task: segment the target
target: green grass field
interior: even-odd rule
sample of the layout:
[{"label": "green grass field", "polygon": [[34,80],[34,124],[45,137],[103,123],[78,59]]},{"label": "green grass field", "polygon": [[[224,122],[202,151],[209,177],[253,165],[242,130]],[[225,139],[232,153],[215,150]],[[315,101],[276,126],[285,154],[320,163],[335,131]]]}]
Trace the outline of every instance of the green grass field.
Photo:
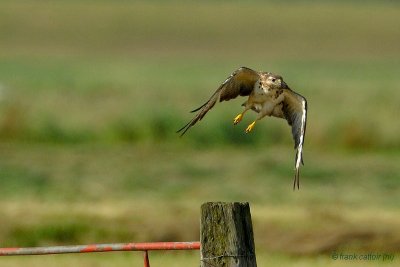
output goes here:
[{"label": "green grass field", "polygon": [[[259,266],[395,266],[399,264],[400,226],[400,125],[397,121],[400,95],[400,6],[390,1],[325,1],[315,4],[310,1],[253,1],[249,3],[217,1],[193,2],[171,1],[132,2],[122,1],[4,1],[0,5],[0,247],[122,242],[199,240],[199,206],[206,201],[247,201],[251,204]],[[241,110],[242,98],[218,105],[182,139],[174,132],[191,119],[190,110],[202,104],[231,72],[241,66],[279,73],[291,87],[308,99],[309,111],[300,192],[292,192],[294,150],[289,127],[285,121],[272,118],[263,119],[249,136],[243,131],[256,115],[249,113],[237,127],[231,121]],[[0,266],[128,266],[141,264],[141,253],[101,254],[16,258],[0,258]],[[199,264],[199,254],[188,252],[151,254],[152,266],[195,266]],[[397,254],[393,262],[332,260],[333,251],[359,254],[371,252]]]}]

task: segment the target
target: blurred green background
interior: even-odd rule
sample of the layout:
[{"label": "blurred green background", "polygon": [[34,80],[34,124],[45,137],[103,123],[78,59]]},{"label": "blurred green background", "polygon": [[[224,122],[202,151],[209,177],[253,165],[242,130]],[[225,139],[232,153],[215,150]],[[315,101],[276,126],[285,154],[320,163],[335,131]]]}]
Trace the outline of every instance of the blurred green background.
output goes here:
[{"label": "blurred green background", "polygon": [[[335,250],[347,253],[400,253],[400,124],[396,118],[400,111],[400,5],[395,1],[205,1],[4,1],[0,6],[0,247],[88,243],[199,240],[199,206],[206,201],[250,201],[252,211],[259,266],[376,266],[384,263],[377,261],[333,261],[330,256]],[[272,118],[264,119],[249,136],[244,133],[245,126],[256,116],[249,113],[240,125],[233,127],[232,120],[241,110],[242,98],[218,105],[182,139],[174,132],[193,117],[187,112],[202,104],[228,75],[240,66],[282,74],[289,86],[308,98],[309,110],[300,192],[292,192],[294,152],[290,129],[285,121]],[[130,266],[134,262],[141,264],[140,253],[115,254],[111,255],[54,256],[0,259],[0,266]],[[199,252],[155,253],[150,258],[154,266],[199,266]],[[385,262],[385,266],[398,266],[400,260],[397,254],[393,262]]]}]

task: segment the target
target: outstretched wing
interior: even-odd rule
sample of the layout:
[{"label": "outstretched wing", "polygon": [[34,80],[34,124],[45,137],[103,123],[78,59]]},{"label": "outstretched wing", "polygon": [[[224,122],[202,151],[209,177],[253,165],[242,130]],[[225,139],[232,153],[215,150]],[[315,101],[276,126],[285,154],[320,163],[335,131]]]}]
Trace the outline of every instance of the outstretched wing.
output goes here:
[{"label": "outstretched wing", "polygon": [[284,99],[282,108],[283,114],[288,123],[292,128],[292,133],[295,144],[294,148],[297,149],[295,160],[295,171],[294,183],[293,188],[297,187],[299,190],[299,171],[300,163],[304,165],[302,156],[303,146],[306,128],[307,112],[307,102],[304,97],[289,89],[284,89]]},{"label": "outstretched wing", "polygon": [[245,96],[250,95],[253,89],[255,84],[259,78],[259,73],[251,69],[245,67],[241,67],[232,73],[219,87],[206,103],[191,112],[195,112],[199,111],[193,119],[180,129],[176,132],[182,132],[181,136],[185,134],[188,129],[189,129],[204,117],[207,112],[215,105],[218,100],[221,102],[230,100],[239,96]]}]

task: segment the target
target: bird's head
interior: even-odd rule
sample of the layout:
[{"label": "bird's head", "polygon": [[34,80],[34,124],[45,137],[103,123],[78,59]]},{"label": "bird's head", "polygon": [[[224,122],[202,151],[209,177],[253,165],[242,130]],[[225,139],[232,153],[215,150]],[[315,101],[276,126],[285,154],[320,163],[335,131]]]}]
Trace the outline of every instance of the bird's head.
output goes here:
[{"label": "bird's head", "polygon": [[274,89],[289,89],[288,85],[283,81],[283,79],[280,75],[276,75],[271,73],[266,73],[265,78],[265,82],[269,88]]}]

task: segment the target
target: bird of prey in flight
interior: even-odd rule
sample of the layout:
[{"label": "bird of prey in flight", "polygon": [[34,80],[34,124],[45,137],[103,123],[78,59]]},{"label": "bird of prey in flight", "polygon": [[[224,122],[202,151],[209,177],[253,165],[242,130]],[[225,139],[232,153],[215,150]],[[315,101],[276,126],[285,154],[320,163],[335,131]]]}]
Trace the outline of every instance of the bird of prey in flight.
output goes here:
[{"label": "bird of prey in flight", "polygon": [[281,76],[266,72],[256,71],[246,67],[241,67],[232,73],[219,87],[206,103],[191,112],[198,112],[195,117],[179,130],[177,132],[183,135],[194,125],[204,117],[209,110],[211,110],[218,100],[220,102],[236,98],[238,96],[248,96],[247,101],[243,103],[244,109],[241,113],[236,116],[233,121],[234,125],[238,124],[242,119],[245,113],[250,109],[258,113],[257,118],[245,129],[246,133],[251,132],[258,121],[266,116],[272,116],[285,119],[292,128],[292,133],[295,145],[296,152],[295,163],[295,174],[294,178],[293,189],[299,188],[299,172],[300,164],[304,165],[302,155],[305,132],[306,128],[307,110],[307,102],[304,97],[290,89]]}]

